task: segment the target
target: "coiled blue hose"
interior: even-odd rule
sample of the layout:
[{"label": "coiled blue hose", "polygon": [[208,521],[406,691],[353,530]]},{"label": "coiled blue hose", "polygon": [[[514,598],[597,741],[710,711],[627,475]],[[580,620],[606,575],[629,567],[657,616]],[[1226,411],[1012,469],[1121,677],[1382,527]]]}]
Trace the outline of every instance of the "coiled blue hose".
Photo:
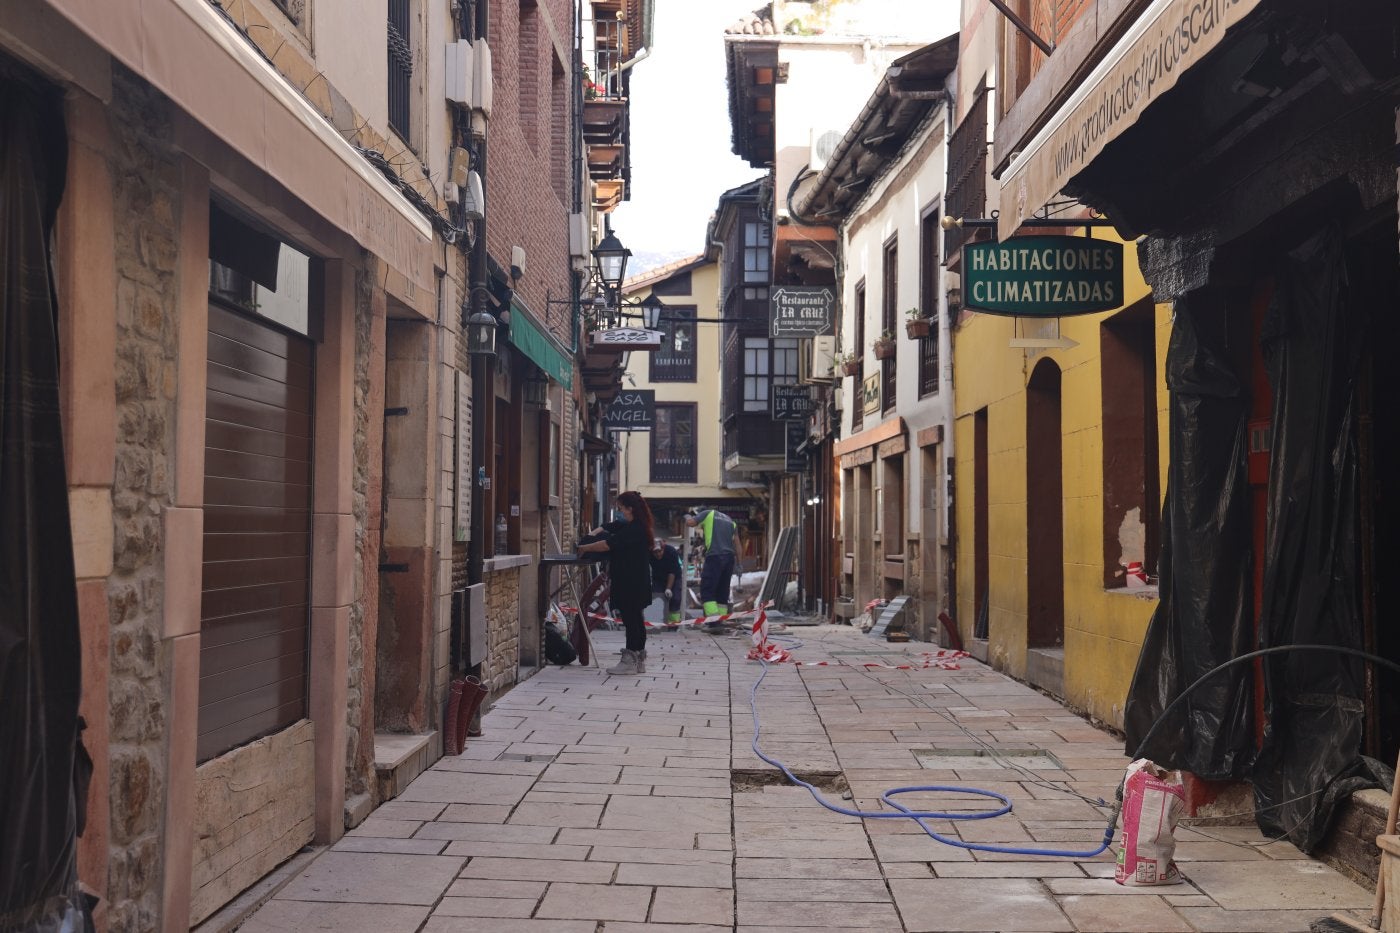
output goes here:
[{"label": "coiled blue hose", "polygon": [[[1095,857],[1107,850],[1114,836],[1114,819],[1110,820],[1104,832],[1102,843],[1092,850],[1077,851],[1008,846],[970,842],[941,835],[924,821],[931,819],[960,820],[977,820],[994,818],[1010,813],[1013,807],[1011,800],[1003,794],[979,788],[942,785],[912,786],[892,788],[883,792],[880,798],[895,811],[865,811],[839,806],[827,800],[816,787],[796,776],[785,763],[764,753],[759,746],[761,726],[757,702],[757,693],[768,672],[769,665],[760,658],[762,671],[750,690],[749,698],[754,727],[751,748],[760,759],[777,768],[795,785],[805,788],[820,805],[833,812],[862,819],[912,819],[933,839],[944,844],[971,850],[1030,856],[1086,859]],[[966,794],[1001,801],[1000,808],[971,812],[914,811],[892,797],[921,792]]]}]

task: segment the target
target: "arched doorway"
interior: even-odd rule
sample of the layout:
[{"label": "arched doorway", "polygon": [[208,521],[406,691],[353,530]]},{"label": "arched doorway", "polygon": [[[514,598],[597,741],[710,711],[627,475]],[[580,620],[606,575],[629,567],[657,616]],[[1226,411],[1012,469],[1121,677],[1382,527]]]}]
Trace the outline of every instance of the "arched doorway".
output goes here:
[{"label": "arched doorway", "polygon": [[1028,649],[1062,647],[1064,640],[1064,581],[1061,395],[1061,370],[1052,360],[1042,359],[1034,368],[1027,389],[1027,503]]}]

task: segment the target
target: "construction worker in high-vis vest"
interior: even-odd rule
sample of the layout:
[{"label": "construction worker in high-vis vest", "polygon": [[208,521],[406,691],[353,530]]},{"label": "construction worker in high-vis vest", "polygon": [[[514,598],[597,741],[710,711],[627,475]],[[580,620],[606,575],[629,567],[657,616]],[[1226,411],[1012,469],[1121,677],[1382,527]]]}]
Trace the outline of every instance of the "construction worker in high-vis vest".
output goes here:
[{"label": "construction worker in high-vis vest", "polygon": [[709,617],[729,612],[730,586],[736,560],[736,524],[728,515],[713,509],[707,509],[703,511],[687,513],[686,522],[689,527],[699,527],[702,531],[705,554],[701,577],[700,590],[704,614]]}]

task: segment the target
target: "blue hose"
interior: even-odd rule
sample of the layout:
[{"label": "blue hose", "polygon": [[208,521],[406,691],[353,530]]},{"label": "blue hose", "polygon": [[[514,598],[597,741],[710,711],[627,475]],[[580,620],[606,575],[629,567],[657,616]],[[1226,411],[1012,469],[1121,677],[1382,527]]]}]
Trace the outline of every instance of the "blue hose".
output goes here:
[{"label": "blue hose", "polygon": [[[754,726],[751,748],[761,760],[779,769],[793,784],[805,788],[820,805],[833,812],[862,819],[912,819],[933,839],[944,844],[971,850],[1040,857],[1093,858],[1107,850],[1114,836],[1114,821],[1110,820],[1100,845],[1092,850],[1076,851],[1007,846],[968,842],[940,834],[924,821],[929,819],[974,820],[996,818],[1012,811],[1012,802],[1007,796],[993,791],[969,787],[938,785],[898,787],[883,791],[881,800],[896,811],[863,811],[834,804],[827,800],[815,786],[799,778],[782,762],[764,753],[759,746],[761,726],[757,704],[757,692],[768,672],[769,665],[760,658],[762,672],[751,688],[749,697]],[[971,812],[940,812],[912,810],[892,797],[919,792],[937,792],[966,794],[1000,801],[1000,808]]]}]

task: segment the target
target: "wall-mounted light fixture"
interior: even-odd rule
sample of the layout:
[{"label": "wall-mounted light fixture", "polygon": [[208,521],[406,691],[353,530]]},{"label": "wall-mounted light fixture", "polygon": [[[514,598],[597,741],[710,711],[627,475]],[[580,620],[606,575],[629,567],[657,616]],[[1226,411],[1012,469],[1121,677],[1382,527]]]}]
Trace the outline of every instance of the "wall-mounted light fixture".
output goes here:
[{"label": "wall-mounted light fixture", "polygon": [[639,305],[644,328],[650,330],[654,330],[658,327],[662,313],[666,307],[663,301],[653,293],[648,295]]},{"label": "wall-mounted light fixture", "polygon": [[543,407],[547,404],[548,392],[548,380],[542,376],[532,376],[524,381],[524,400],[526,404],[538,407]]},{"label": "wall-mounted light fixture", "polygon": [[620,289],[624,279],[627,262],[632,254],[610,230],[602,241],[592,250],[599,276],[607,288],[615,292]]},{"label": "wall-mounted light fixture", "polygon": [[468,354],[493,358],[496,354],[497,319],[485,311],[477,311],[468,318],[465,324]]}]

